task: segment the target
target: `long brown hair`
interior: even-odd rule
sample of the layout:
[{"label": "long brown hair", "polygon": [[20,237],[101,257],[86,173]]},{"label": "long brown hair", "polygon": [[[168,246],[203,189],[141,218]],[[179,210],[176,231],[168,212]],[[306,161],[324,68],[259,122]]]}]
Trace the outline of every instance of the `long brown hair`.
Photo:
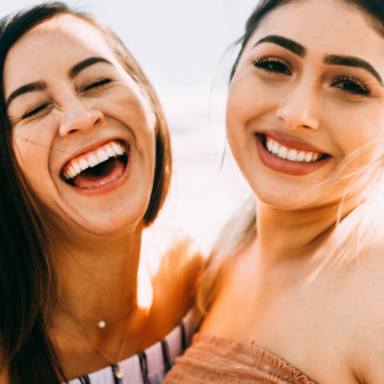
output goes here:
[{"label": "long brown hair", "polygon": [[[3,76],[0,81],[2,91],[0,97],[0,279],[0,322],[1,356],[3,367],[8,366],[11,383],[49,384],[60,383],[59,376],[64,377],[62,370],[47,332],[55,289],[55,278],[49,255],[52,251],[48,234],[44,227],[44,221],[26,184],[15,157],[12,140],[12,129],[8,118],[4,92]],[[108,27],[99,20],[87,14],[70,10],[65,4],[58,2],[51,2],[32,7],[10,15],[0,20],[0,69],[3,74],[5,59],[10,49],[21,36],[40,23],[63,14],[70,14],[88,22],[100,30],[116,56],[150,101],[156,116],[156,163],[152,194],[144,219],[145,225],[150,225],[155,219],[166,197],[170,182],[172,162],[168,129],[159,101],[152,87],[135,60],[121,41]]]},{"label": "long brown hair", "polygon": [[[227,264],[256,232],[256,200],[253,195],[238,211],[223,229],[207,261],[205,271],[200,279],[196,302],[201,315],[205,314],[209,309],[214,299]],[[377,214],[377,209],[383,205],[384,176],[384,155],[363,167],[352,172],[348,180],[336,176],[331,182],[349,181],[349,187],[340,206],[337,223],[339,223],[344,212],[344,203],[349,191],[357,192],[359,201],[365,200],[364,205],[363,217],[355,218],[354,236],[350,236],[355,242],[353,249],[357,254],[368,244],[372,234],[369,230]],[[236,42],[240,45],[239,53],[233,65],[230,75],[230,83],[236,72],[240,58],[249,40],[265,17],[275,10],[289,3],[296,3],[302,0],[261,0],[246,22],[244,35]],[[384,38],[384,0],[339,0],[360,10],[367,18],[368,23]],[[357,152],[350,155],[350,159],[359,154]],[[381,141],[371,145],[383,145]]]}]

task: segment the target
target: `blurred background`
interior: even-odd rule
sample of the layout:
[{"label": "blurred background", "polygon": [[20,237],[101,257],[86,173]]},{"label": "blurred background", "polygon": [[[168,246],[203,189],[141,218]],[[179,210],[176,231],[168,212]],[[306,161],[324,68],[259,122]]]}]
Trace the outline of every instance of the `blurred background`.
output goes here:
[{"label": "blurred background", "polygon": [[[184,229],[200,246],[204,252],[208,252],[223,225],[250,193],[233,160],[226,142],[225,127],[225,107],[230,69],[239,48],[233,44],[241,37],[246,19],[257,4],[257,0],[108,0],[67,0],[67,4],[76,9],[94,14],[108,23],[124,42],[135,57],[152,83],[162,103],[170,127],[174,158],[174,172],[170,194],[159,218],[160,222]],[[17,0],[1,0],[0,13],[1,17],[21,8],[39,3],[41,1]]]}]

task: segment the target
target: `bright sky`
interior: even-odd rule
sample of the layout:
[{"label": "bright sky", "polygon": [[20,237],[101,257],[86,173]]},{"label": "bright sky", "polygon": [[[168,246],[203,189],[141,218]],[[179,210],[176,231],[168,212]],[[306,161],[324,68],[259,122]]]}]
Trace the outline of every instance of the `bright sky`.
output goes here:
[{"label": "bright sky", "polygon": [[[181,84],[211,84],[221,55],[226,48],[241,35],[246,18],[250,11],[256,4],[257,0],[142,0],[69,0],[67,4],[99,16],[107,22],[124,41],[147,72],[153,73],[165,82]],[[0,17],[26,6],[39,3],[31,0],[1,1]]]}]

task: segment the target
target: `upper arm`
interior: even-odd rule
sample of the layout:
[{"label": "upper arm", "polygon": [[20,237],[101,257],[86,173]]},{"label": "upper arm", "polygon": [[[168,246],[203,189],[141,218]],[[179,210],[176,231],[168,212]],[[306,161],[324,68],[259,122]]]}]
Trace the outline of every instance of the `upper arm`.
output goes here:
[{"label": "upper arm", "polygon": [[158,279],[162,282],[162,285],[168,288],[170,294],[185,302],[185,306],[189,307],[193,304],[195,295],[197,281],[203,264],[203,258],[197,246],[190,237],[183,232],[178,230],[174,230],[166,236],[168,244],[165,248],[161,258],[161,262],[158,275]]},{"label": "upper arm", "polygon": [[195,294],[197,281],[203,266],[204,259],[202,255],[194,241],[182,231],[164,227],[156,228],[151,228],[151,232],[147,232],[145,241],[147,245],[143,250],[152,276],[154,294],[159,304],[168,307],[168,311],[184,312],[193,305]]},{"label": "upper arm", "polygon": [[350,294],[355,303],[354,328],[351,337],[353,341],[351,345],[350,360],[350,366],[356,377],[362,384],[379,384],[384,383],[384,256],[384,250],[381,245],[377,246],[374,245],[360,260],[360,264],[356,269],[354,282],[355,284]]}]

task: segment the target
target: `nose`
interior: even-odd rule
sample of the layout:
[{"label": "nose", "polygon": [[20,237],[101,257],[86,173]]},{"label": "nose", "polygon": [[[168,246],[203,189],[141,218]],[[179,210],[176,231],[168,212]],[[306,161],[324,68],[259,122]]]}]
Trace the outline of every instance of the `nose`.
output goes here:
[{"label": "nose", "polygon": [[90,105],[88,100],[83,100],[76,98],[78,99],[73,100],[67,105],[65,106],[60,124],[59,133],[63,138],[75,132],[87,132],[93,129],[97,125],[99,125],[103,122],[104,118],[102,111]]},{"label": "nose", "polygon": [[301,128],[316,130],[319,128],[321,120],[322,100],[321,93],[316,84],[307,79],[303,79],[299,84],[294,84],[288,92],[284,101],[279,106],[277,112],[277,117],[284,121],[287,127],[292,130],[303,129]]}]

